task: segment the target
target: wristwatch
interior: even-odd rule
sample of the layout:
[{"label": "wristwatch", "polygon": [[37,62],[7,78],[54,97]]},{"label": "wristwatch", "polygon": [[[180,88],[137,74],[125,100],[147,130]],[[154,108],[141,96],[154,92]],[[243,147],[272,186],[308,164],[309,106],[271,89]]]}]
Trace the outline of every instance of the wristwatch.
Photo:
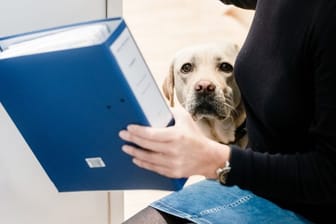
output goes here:
[{"label": "wristwatch", "polygon": [[216,171],[217,176],[218,180],[221,184],[225,185],[227,180],[227,177],[231,169],[230,164],[227,160],[223,168],[218,168]]}]

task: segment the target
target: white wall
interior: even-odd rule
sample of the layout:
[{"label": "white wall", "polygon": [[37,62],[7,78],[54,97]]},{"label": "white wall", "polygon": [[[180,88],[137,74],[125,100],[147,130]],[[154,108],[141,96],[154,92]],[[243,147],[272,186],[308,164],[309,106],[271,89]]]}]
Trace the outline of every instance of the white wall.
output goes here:
[{"label": "white wall", "polygon": [[41,0],[0,0],[0,36],[4,36],[19,33],[55,26],[95,19],[101,19],[106,17],[119,16],[122,14],[122,0],[59,0],[55,1]]},{"label": "white wall", "polygon": [[120,16],[122,15],[123,5],[123,0],[107,0],[107,16],[110,17]]}]

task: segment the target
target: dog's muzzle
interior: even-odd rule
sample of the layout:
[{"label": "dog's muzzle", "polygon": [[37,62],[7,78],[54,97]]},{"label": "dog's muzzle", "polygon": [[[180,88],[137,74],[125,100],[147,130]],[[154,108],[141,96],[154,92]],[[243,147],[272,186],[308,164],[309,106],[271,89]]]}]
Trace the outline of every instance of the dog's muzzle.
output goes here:
[{"label": "dog's muzzle", "polygon": [[196,83],[194,87],[193,96],[190,98],[187,109],[192,115],[196,120],[200,119],[203,117],[214,117],[218,119],[224,119],[230,116],[231,110],[225,103],[225,98],[223,92],[218,88],[212,82],[208,81],[203,81],[203,80]]}]

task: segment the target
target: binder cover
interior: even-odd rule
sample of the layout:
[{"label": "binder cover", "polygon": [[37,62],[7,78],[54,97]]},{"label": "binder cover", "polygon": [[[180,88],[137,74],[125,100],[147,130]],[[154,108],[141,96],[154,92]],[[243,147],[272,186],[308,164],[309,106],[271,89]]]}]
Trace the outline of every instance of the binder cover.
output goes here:
[{"label": "binder cover", "polygon": [[[125,144],[118,136],[118,132],[131,123],[161,127],[172,125],[174,121],[172,115],[125,22],[122,18],[111,18],[104,20],[94,21],[11,36],[0,39],[0,101],[24,138],[45,171],[59,192],[78,191],[141,189],[180,190],[187,179],[171,179],[137,167],[133,164],[130,157],[121,151],[121,145]],[[26,44],[56,34],[92,24],[101,24],[107,27],[108,33],[107,37],[93,44],[86,43],[71,47],[58,48],[47,51],[34,49],[30,52],[23,46],[23,53],[13,54],[7,54],[15,51],[15,45]],[[91,35],[88,32],[80,35]]]}]

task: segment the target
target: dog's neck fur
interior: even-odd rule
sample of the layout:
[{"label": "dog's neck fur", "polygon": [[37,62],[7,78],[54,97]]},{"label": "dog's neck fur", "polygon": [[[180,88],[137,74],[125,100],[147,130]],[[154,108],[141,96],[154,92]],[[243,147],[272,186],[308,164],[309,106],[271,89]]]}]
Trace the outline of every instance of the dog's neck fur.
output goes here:
[{"label": "dog's neck fur", "polygon": [[[240,102],[236,109],[236,113],[233,114],[232,117],[228,118],[229,119],[220,120],[213,118],[203,118],[195,122],[202,128],[202,129],[207,136],[212,139],[219,142],[226,144],[235,143],[239,141],[241,139],[236,139],[236,131],[238,127],[239,127],[245,122],[246,116],[242,102]],[[243,146],[241,147],[245,147],[245,143],[241,143],[243,144],[237,144]]]},{"label": "dog's neck fur", "polygon": [[219,120],[208,118],[203,118],[195,122],[199,125],[206,135],[208,137],[216,141],[227,144],[234,141],[235,139],[235,127],[234,123],[231,119]]}]

